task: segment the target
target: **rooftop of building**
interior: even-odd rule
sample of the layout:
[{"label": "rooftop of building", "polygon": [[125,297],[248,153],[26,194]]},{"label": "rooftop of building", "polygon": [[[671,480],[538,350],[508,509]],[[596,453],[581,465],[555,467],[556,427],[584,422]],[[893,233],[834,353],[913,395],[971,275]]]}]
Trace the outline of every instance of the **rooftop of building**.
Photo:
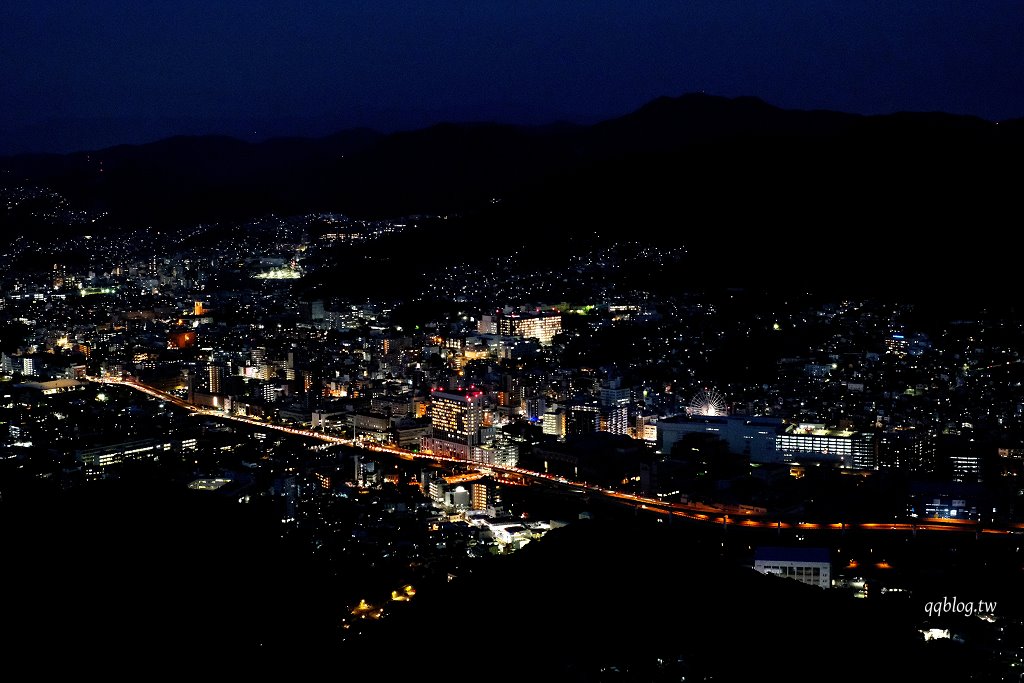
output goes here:
[{"label": "rooftop of building", "polygon": [[467,388],[460,387],[455,389],[434,389],[431,393],[431,398],[440,397],[448,397],[460,399],[469,399],[478,397],[483,395],[483,390],[474,386]]},{"label": "rooftop of building", "polygon": [[200,478],[189,483],[188,488],[195,490],[213,491],[219,489],[232,481],[231,479],[223,478]]},{"label": "rooftop of building", "polygon": [[763,546],[755,549],[755,561],[770,562],[803,562],[830,563],[829,549],[822,547],[795,547]]},{"label": "rooftop of building", "polygon": [[791,424],[785,429],[786,434],[839,438],[848,438],[853,436],[859,432],[851,430],[826,428],[824,425],[816,424]]},{"label": "rooftop of building", "polygon": [[18,388],[33,389],[43,391],[59,389],[66,389],[75,388],[84,385],[84,382],[72,379],[57,379],[57,380],[38,382],[27,382],[14,385]]},{"label": "rooftop of building", "polygon": [[659,419],[657,423],[678,424],[685,423],[708,424],[717,424],[742,423],[757,426],[781,426],[783,422],[782,418],[767,416],[723,415],[689,415],[685,414]]},{"label": "rooftop of building", "polygon": [[555,317],[561,317],[561,312],[557,310],[545,309],[537,309],[533,310],[522,310],[510,312],[501,312],[494,314],[499,317],[503,317],[507,319],[524,318]]}]

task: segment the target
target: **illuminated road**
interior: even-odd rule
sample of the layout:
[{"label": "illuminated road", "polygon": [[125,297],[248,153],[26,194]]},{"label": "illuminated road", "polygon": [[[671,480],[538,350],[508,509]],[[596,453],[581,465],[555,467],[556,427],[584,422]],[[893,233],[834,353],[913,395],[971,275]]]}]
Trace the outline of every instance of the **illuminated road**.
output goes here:
[{"label": "illuminated road", "polygon": [[904,522],[855,523],[791,522],[775,520],[755,510],[736,509],[731,506],[675,503],[604,488],[554,475],[521,468],[476,464],[423,452],[413,452],[397,447],[339,437],[315,431],[279,425],[257,419],[226,414],[222,411],[195,406],[175,396],[132,380],[89,377],[91,381],[106,384],[125,386],[173,404],[194,414],[220,419],[226,419],[335,444],[385,453],[407,460],[421,459],[433,462],[475,466],[479,472],[493,475],[505,484],[522,485],[527,480],[540,481],[557,486],[585,491],[637,508],[697,521],[741,527],[782,530],[815,531],[875,530],[912,533],[918,531],[953,531],[1002,535],[1013,534],[1024,534],[1024,523],[1003,527],[982,528],[976,523],[960,520],[926,518],[914,523]]}]

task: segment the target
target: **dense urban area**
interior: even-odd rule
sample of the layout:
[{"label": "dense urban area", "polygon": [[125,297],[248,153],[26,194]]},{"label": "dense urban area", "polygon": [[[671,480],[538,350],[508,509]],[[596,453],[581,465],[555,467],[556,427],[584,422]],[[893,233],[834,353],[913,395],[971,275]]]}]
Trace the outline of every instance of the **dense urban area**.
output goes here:
[{"label": "dense urban area", "polygon": [[[8,213],[30,210],[62,237],[22,234],[5,241],[0,259],[0,509],[32,509],[31,504],[121,487],[162,487],[196,504],[245,509],[318,578],[326,644],[341,649],[363,647],[383,625],[484,568],[525,558],[579,528],[609,520],[707,537],[725,563],[859,603],[896,603],[921,646],[962,648],[983,681],[1014,679],[1024,659],[1022,614],[1013,597],[1020,579],[1024,523],[1024,387],[1021,383],[1024,319],[1018,309],[979,302],[973,314],[895,297],[679,284],[692,261],[687,248],[634,239],[584,240],[578,250],[535,258],[536,250],[511,251],[395,272],[386,267],[387,254],[428,233],[443,239],[450,216],[422,215],[370,221],[333,213],[278,217],[173,230],[112,225],[45,189],[8,186],[0,196]],[[655,657],[596,662],[588,680],[628,680],[614,676],[652,666],[662,681],[715,670],[669,650]],[[359,281],[378,261],[385,291]]]}]

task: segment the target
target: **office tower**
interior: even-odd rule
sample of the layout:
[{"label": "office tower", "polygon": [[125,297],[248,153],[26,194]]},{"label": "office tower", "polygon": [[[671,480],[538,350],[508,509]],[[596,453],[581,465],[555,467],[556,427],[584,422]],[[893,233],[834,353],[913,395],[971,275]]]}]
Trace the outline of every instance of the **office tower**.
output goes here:
[{"label": "office tower", "polygon": [[481,444],[480,429],[483,423],[483,408],[484,396],[482,391],[473,388],[435,391],[431,395],[431,435],[423,439],[423,448],[435,454],[465,460],[471,460],[474,447]]}]

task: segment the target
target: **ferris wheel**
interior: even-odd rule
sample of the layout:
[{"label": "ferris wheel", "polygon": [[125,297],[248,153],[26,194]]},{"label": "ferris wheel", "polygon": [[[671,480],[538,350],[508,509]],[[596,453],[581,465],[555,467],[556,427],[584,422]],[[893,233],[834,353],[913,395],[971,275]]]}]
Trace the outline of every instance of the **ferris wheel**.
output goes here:
[{"label": "ferris wheel", "polygon": [[714,389],[705,388],[694,396],[691,400],[689,406],[688,411],[691,415],[712,416],[721,416],[727,414],[725,398],[723,395]]}]

